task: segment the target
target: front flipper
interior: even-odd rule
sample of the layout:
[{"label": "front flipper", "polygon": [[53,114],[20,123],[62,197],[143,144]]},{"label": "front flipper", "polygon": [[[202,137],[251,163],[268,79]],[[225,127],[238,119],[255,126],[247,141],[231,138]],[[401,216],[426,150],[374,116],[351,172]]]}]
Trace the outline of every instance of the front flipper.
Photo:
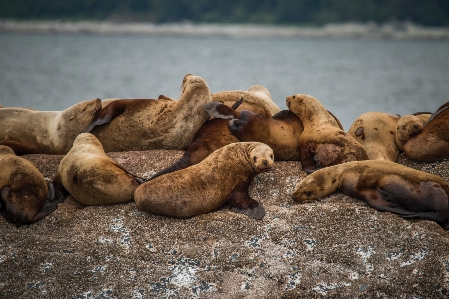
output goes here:
[{"label": "front flipper", "polygon": [[124,113],[126,109],[126,100],[117,100],[112,102],[105,107],[98,111],[86,129],[85,132],[91,132],[94,128],[96,126],[100,126],[104,124],[106,124],[110,122],[116,117]]},{"label": "front flipper", "polygon": [[408,218],[414,218],[419,216],[414,212],[409,210],[400,204],[398,199],[392,194],[384,190],[378,188],[376,189],[370,189],[364,190],[360,192],[361,198],[362,199],[367,202],[368,205],[380,211],[389,212],[394,213],[401,217]]},{"label": "front flipper", "polygon": [[265,215],[265,209],[261,203],[253,199],[249,196],[248,191],[249,186],[251,179],[249,182],[245,183],[239,185],[233,190],[228,198],[227,202],[230,211],[244,214],[250,217],[258,220],[262,219]]},{"label": "front flipper", "polygon": [[54,177],[53,181],[48,184],[49,186],[49,194],[46,198],[51,202],[56,202],[56,204],[62,203],[67,197],[69,193],[62,184],[61,179],[59,174],[58,174]]}]

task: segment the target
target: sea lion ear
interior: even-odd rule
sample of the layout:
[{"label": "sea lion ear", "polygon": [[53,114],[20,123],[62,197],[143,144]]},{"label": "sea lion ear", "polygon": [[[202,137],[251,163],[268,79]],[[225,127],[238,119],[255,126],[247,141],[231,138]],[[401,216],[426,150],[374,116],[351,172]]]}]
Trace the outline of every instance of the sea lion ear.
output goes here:
[{"label": "sea lion ear", "polygon": [[221,103],[217,102],[209,102],[204,105],[204,108],[209,114],[212,117],[223,119],[232,119],[237,118],[239,117],[239,113],[230,107]]}]

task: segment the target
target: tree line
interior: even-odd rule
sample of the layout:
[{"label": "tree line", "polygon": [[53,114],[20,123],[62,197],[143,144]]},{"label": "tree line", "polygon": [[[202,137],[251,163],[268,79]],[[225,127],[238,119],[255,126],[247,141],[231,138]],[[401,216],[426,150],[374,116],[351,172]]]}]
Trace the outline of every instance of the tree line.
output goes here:
[{"label": "tree line", "polygon": [[197,23],[250,23],[296,25],[320,25],[328,23],[351,22],[371,22],[382,23],[396,21],[408,21],[427,26],[449,26],[449,0],[443,0],[327,0],[198,0],[193,1],[185,0],[37,0],[0,0],[0,19],[26,19],[43,20],[47,19],[70,20],[83,20],[87,19],[121,21],[141,21],[158,23],[191,21]]}]

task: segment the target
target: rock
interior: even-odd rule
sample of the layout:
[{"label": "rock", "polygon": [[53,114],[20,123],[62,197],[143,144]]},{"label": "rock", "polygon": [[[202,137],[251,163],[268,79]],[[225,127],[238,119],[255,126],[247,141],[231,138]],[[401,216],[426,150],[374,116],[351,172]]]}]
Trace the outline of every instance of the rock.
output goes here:
[{"label": "rock", "polygon": [[[293,203],[289,196],[298,181],[306,176],[298,162],[277,162],[274,170],[258,175],[250,189],[251,195],[264,204],[268,214],[260,221],[230,211],[225,207],[215,212],[187,219],[178,219],[152,215],[138,210],[133,202],[117,205],[83,207],[69,197],[52,215],[34,224],[17,228],[0,217],[0,293],[2,298],[151,298],[155,297],[250,298],[346,297],[357,298],[377,297],[382,298],[446,298],[449,294],[449,241],[448,228],[426,220],[405,220],[391,213],[379,212],[369,207],[365,203],[338,193],[316,203],[300,205]],[[171,164],[182,155],[181,151],[156,151],[109,153],[111,157],[135,174],[146,177]],[[52,179],[62,156],[28,155],[27,158],[35,163],[47,179]],[[413,162],[401,155],[399,163],[440,175],[448,182],[448,161],[433,163]]]}]

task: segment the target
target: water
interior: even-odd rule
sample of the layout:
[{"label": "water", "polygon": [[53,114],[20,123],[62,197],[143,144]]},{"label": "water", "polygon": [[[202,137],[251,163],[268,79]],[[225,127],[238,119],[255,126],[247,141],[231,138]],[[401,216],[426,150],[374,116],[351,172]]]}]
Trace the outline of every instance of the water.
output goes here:
[{"label": "water", "polygon": [[97,97],[104,99],[112,97],[131,98],[156,98],[161,94],[177,99],[180,95],[180,85],[185,74],[190,73],[201,76],[208,84],[212,92],[240,89],[245,91],[252,85],[260,84],[268,88],[274,100],[281,109],[286,109],[285,97],[298,93],[311,94],[320,100],[323,105],[340,119],[346,130],[359,115],[368,111],[379,111],[403,115],[419,111],[434,111],[449,99],[449,41],[421,41],[325,39],[264,38],[183,37],[131,35],[81,35],[0,33],[0,102],[4,107],[13,106],[26,107],[42,110],[62,110],[80,101]]}]

